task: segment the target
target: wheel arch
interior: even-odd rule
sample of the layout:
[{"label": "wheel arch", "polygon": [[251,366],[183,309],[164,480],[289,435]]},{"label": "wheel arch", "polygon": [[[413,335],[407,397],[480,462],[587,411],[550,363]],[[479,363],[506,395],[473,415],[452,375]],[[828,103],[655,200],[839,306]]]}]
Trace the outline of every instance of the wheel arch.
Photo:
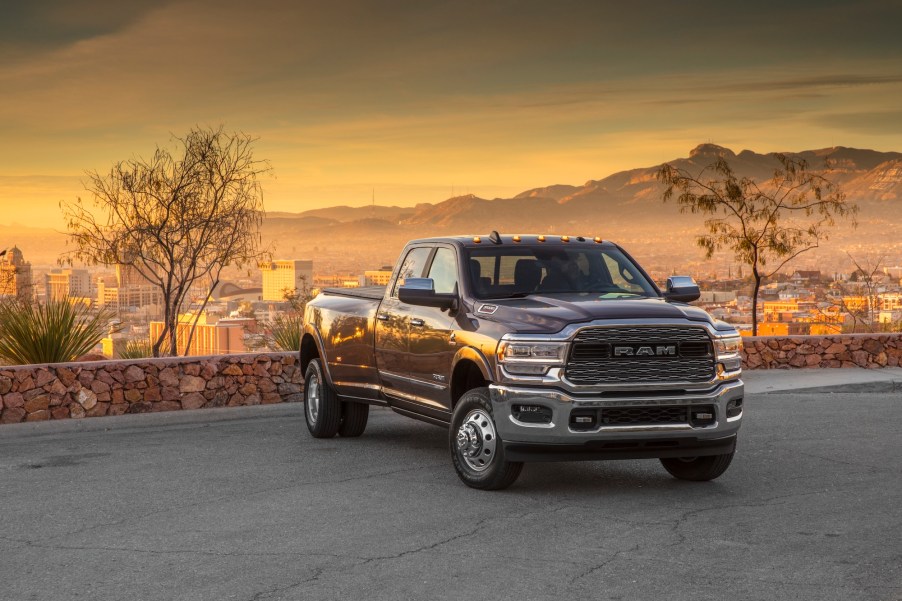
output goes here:
[{"label": "wheel arch", "polygon": [[320,363],[324,376],[329,384],[332,385],[332,379],[323,349],[322,343],[317,332],[308,330],[303,336],[301,342],[301,349],[299,354],[301,374],[306,374],[307,367],[313,359],[320,359]]},{"label": "wheel arch", "polygon": [[485,357],[477,350],[470,347],[464,347],[457,354],[452,369],[450,386],[451,398],[451,408],[453,409],[457,402],[466,392],[475,388],[486,387],[492,380],[491,371]]}]

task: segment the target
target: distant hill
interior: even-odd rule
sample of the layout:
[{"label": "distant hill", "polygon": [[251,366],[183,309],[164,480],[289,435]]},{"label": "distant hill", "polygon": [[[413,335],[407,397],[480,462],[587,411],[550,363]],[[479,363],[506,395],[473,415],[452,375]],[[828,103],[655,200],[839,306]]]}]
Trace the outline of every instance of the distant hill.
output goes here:
[{"label": "distant hill", "polygon": [[[619,172],[579,185],[558,184],[527,190],[510,198],[486,199],[471,195],[453,197],[435,204],[421,204],[413,208],[389,207],[335,207],[295,214],[299,217],[322,216],[331,220],[318,229],[310,220],[303,227],[278,229],[282,241],[294,236],[303,237],[306,242],[293,245],[296,249],[316,246],[319,253],[340,239],[344,252],[359,257],[371,252],[391,262],[406,240],[417,237],[454,234],[484,234],[492,231],[597,235],[617,241],[648,256],[659,256],[663,244],[673,255],[698,259],[693,238],[702,229],[702,219],[699,215],[681,214],[675,203],[662,203],[662,187],[655,177],[661,164]],[[813,170],[825,171],[827,158],[832,162],[828,177],[842,186],[849,200],[858,204],[860,227],[856,231],[842,224],[831,233],[836,246],[860,239],[875,242],[885,240],[888,232],[902,230],[902,153],[837,147],[790,153],[805,159]],[[775,153],[760,154],[749,150],[735,151],[713,144],[701,144],[690,151],[688,157],[674,159],[670,164],[691,171],[700,171],[720,155],[726,157],[737,174],[761,180],[770,178],[778,164]],[[367,214],[388,216],[383,220],[361,220]],[[341,265],[341,258],[331,259]],[[836,247],[832,252],[842,255]]]},{"label": "distant hill", "polygon": [[[511,198],[485,199],[473,195],[457,196],[435,204],[424,203],[411,207],[373,205],[361,207],[338,206],[299,212],[268,212],[262,230],[264,241],[273,245],[278,258],[314,258],[324,270],[356,270],[360,265],[376,266],[393,262],[405,241],[418,237],[455,234],[485,234],[495,229],[506,232],[599,235],[623,244],[641,259],[658,257],[662,263],[699,259],[693,238],[702,228],[701,216],[681,213],[675,203],[662,203],[662,187],[655,177],[660,165],[618,172],[580,185],[556,184],[524,191]],[[837,147],[797,152],[813,169],[822,170],[828,158],[833,166],[827,176],[842,186],[849,200],[860,205],[857,231],[841,224],[832,234],[834,255],[843,244],[872,245],[890,242],[890,233],[902,231],[902,153]],[[674,166],[698,172],[719,156],[726,157],[738,175],[762,180],[770,177],[777,163],[774,153],[760,154],[747,149],[739,152],[712,144],[701,144],[690,151],[688,156],[670,161]],[[65,250],[65,235],[48,229],[0,226],[0,247],[18,245],[32,264],[54,264],[58,255]]]}]

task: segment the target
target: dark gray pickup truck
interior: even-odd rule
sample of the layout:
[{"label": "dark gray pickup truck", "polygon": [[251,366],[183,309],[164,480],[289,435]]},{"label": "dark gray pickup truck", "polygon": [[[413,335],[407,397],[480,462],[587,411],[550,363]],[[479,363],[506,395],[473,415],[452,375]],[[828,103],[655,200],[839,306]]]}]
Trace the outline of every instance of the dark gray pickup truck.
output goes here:
[{"label": "dark gray pickup truck", "polygon": [[386,405],[398,413],[448,428],[451,460],[462,482],[477,489],[502,489],[515,482],[525,462],[594,459],[659,458],[665,469],[680,480],[709,480],[720,476],[731,463],[742,418],[741,340],[735,328],[686,303],[699,298],[699,289],[690,278],[673,277],[663,292],[621,247],[599,238],[536,235],[502,236],[493,231],[490,236],[437,238],[411,241],[405,248],[386,288],[327,289],[307,304],[300,357],[305,376],[305,417],[313,437],[360,436],[366,427],[369,405]]}]

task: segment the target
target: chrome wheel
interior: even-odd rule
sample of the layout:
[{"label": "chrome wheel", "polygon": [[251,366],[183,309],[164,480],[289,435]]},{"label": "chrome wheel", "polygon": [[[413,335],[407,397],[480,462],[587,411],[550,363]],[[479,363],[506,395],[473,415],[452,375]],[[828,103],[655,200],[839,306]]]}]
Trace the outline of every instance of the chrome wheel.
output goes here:
[{"label": "chrome wheel", "polygon": [[314,372],[308,379],[306,384],[305,399],[306,411],[310,423],[315,424],[319,413],[320,405],[320,384],[318,376]]},{"label": "chrome wheel", "polygon": [[457,451],[468,467],[480,473],[489,468],[496,453],[497,436],[491,416],[480,408],[469,412],[458,430],[456,436]]}]

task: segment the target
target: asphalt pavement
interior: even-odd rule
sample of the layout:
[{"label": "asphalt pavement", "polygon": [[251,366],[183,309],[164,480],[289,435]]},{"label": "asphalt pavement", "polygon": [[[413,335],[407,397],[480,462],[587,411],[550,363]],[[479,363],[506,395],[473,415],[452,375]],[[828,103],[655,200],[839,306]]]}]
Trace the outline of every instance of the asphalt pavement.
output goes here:
[{"label": "asphalt pavement", "polygon": [[314,440],[305,431],[301,404],[83,420],[90,428],[65,430],[52,423],[0,428],[0,600],[313,599],[723,599],[902,600],[902,393],[773,391],[748,395],[738,452],[728,472],[712,483],[674,481],[655,460],[527,465],[514,487],[502,492],[477,492],[461,484],[450,466],[445,430],[375,409],[367,432],[359,439]]}]

